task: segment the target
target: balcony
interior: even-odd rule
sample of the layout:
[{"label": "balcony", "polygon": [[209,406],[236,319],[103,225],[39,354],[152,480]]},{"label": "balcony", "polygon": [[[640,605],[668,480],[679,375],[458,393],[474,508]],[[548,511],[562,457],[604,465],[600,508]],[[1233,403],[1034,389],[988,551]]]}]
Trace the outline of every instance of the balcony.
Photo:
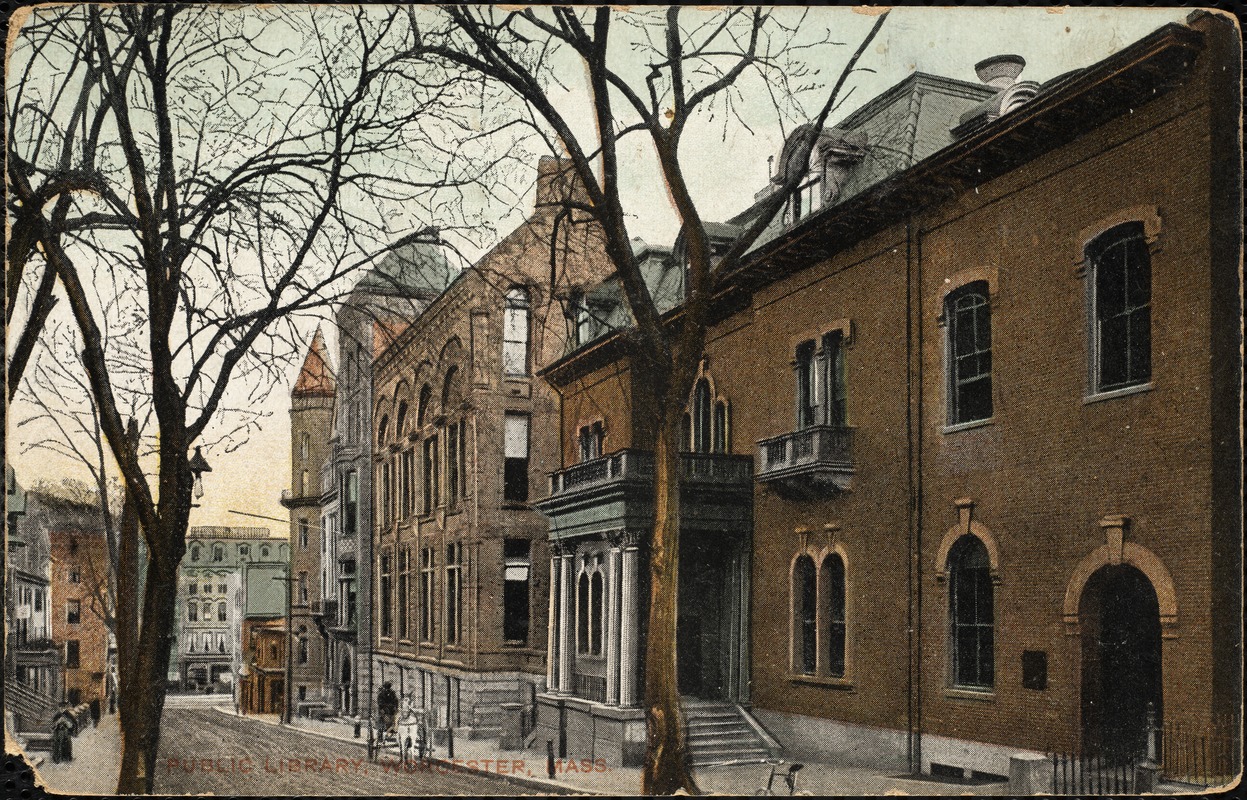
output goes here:
[{"label": "balcony", "polygon": [[335,621],[337,616],[337,601],[334,599],[316,600],[311,603],[311,615],[322,617],[330,621]]},{"label": "balcony", "polygon": [[[652,453],[638,450],[622,450],[603,457],[571,466],[549,475],[549,495],[534,505],[550,519],[550,537],[556,540],[628,530],[642,532],[652,527],[653,511],[654,459]],[[681,517],[683,527],[724,532],[749,531],[752,512],[752,457],[706,453],[683,453],[679,462]]]},{"label": "balcony", "polygon": [[817,425],[793,432],[758,441],[758,469],[755,479],[771,485],[783,494],[806,499],[850,489],[854,470],[852,458],[853,429],[848,427]]},{"label": "balcony", "polygon": [[56,645],[50,638],[34,638],[32,639],[19,640],[17,643],[17,649],[22,652],[29,653],[33,653],[52,650],[56,649]]}]

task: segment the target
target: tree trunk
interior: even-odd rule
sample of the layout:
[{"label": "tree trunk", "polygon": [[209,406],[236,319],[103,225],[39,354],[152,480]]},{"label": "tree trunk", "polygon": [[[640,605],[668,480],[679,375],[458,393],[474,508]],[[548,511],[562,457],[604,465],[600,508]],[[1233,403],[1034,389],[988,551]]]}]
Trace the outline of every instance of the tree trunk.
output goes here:
[{"label": "tree trunk", "polygon": [[[133,658],[132,691],[122,695],[122,758],[117,790],[119,794],[151,794],[153,787],[159,738],[159,730],[166,690],[166,677],[170,656],[170,632],[173,626],[179,554],[175,557],[163,548],[161,553],[150,552],[146,572],[146,582],[137,652]],[[166,542],[172,538],[162,530],[160,540]]]},{"label": "tree trunk", "polygon": [[[138,608],[139,524],[135,498],[126,487],[120,522],[116,583],[116,600],[117,682],[115,687],[122,730],[127,725],[128,707],[124,700],[135,695],[135,663],[139,625]],[[127,429],[127,437],[133,447],[138,447],[138,434],[136,422],[131,417]]]},{"label": "tree trunk", "polygon": [[642,774],[642,795],[669,795],[681,790],[696,795],[700,792],[689,770],[685,725],[679,697],[677,662],[677,630],[680,520],[679,511],[679,413],[667,413],[658,424],[654,443],[655,493],[655,523],[650,545],[650,600],[646,643],[645,698],[647,729],[647,747]]}]

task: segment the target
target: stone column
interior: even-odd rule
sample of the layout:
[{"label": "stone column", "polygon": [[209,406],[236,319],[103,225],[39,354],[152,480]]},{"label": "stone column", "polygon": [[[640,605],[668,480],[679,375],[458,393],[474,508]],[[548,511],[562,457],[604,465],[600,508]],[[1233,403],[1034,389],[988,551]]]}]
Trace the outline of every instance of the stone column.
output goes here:
[{"label": "stone column", "polygon": [[622,572],[620,588],[621,612],[619,704],[628,708],[637,704],[636,690],[638,674],[638,655],[640,622],[638,618],[639,564],[639,543],[634,535],[625,541],[622,551]]},{"label": "stone column", "polygon": [[558,685],[559,692],[565,694],[573,694],[573,680],[574,658],[575,649],[572,637],[574,632],[573,613],[573,592],[569,590],[573,585],[573,569],[574,555],[570,552],[566,552],[561,555],[561,585],[559,617],[559,652]]},{"label": "stone column", "polygon": [[620,610],[621,606],[620,585],[621,550],[613,544],[608,553],[607,568],[607,592],[606,659],[606,704],[611,705],[618,705],[620,696],[620,641],[621,631]]},{"label": "stone column", "polygon": [[560,611],[558,601],[561,579],[559,551],[552,546],[550,561],[549,579],[550,583],[547,643],[547,668],[546,683],[547,691],[557,691],[558,661],[560,654],[559,643],[560,629],[558,624]]}]

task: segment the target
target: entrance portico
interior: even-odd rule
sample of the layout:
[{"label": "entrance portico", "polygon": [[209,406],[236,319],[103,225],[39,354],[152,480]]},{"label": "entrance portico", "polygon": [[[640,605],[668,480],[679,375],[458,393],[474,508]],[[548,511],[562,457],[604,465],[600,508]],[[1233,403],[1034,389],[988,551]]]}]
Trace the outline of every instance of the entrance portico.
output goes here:
[{"label": "entrance portico", "polygon": [[[552,476],[549,496],[536,505],[550,518],[551,568],[547,692],[538,696],[540,736],[558,742],[560,756],[574,758],[594,754],[614,764],[637,765],[643,756],[645,736],[641,694],[644,671],[644,611],[648,588],[645,546],[652,523],[653,463],[649,453],[626,450],[570,467]],[[683,454],[681,458],[681,556],[677,642],[678,677],[681,694],[735,703],[747,701],[748,583],[752,509],[751,458],[716,454]]]}]

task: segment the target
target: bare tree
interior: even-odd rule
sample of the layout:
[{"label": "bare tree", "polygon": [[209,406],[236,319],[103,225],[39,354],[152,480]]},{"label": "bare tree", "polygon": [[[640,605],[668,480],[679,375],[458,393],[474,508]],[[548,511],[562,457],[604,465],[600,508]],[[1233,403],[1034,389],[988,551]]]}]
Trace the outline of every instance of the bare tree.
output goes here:
[{"label": "bare tree", "polygon": [[[803,180],[811,151],[846,82],[888,15],[882,12],[830,86],[823,84],[805,61],[804,17],[786,23],[764,8],[732,8],[711,14],[672,8],[617,13],[610,8],[445,7],[446,24],[412,30],[420,36],[413,49],[441,63],[463,65],[506,87],[529,107],[533,127],[552,134],[551,148],[569,158],[587,193],[586,202],[572,205],[599,221],[634,324],[619,334],[627,342],[634,418],[643,421],[639,444],[655,453],[655,519],[648,549],[650,586],[645,662],[646,751],[641,790],[646,795],[698,791],[689,770],[676,677],[676,615],[680,528],[678,466],[681,420],[703,351],[717,277],[734,270]],[[744,124],[738,111],[747,85],[771,99],[781,117],[801,108],[798,95],[817,94],[808,135],[796,138],[797,152],[786,162],[802,168],[782,171],[780,184],[722,253],[712,258],[711,240],[686,176],[681,146],[690,124],[718,116],[721,124]],[[648,138],[679,222],[686,251],[686,294],[679,313],[664,320],[633,252],[621,182],[620,143],[633,134]],[[576,61],[587,77],[592,135],[578,133],[586,128],[556,99]]]},{"label": "bare tree", "polygon": [[[184,552],[193,483],[190,451],[229,408],[231,380],[252,393],[232,409],[240,415],[280,379],[300,344],[295,317],[329,306],[353,270],[393,248],[454,233],[463,192],[482,178],[498,159],[472,158],[493,127],[483,81],[409,57],[412,16],[390,9],[235,8],[156,4],[144,6],[43,6],[12,22],[6,167],[10,194],[10,276],[24,293],[8,297],[9,318],[22,311],[32,348],[58,286],[76,326],[93,413],[122,480],[133,533],[141,529],[148,552],[141,605],[120,612],[122,758],[118,792],[151,792],[159,736],[178,566]],[[144,436],[126,432],[127,397],[140,397],[151,418]],[[134,596],[136,575],[124,567],[118,574],[118,600]]]}]

